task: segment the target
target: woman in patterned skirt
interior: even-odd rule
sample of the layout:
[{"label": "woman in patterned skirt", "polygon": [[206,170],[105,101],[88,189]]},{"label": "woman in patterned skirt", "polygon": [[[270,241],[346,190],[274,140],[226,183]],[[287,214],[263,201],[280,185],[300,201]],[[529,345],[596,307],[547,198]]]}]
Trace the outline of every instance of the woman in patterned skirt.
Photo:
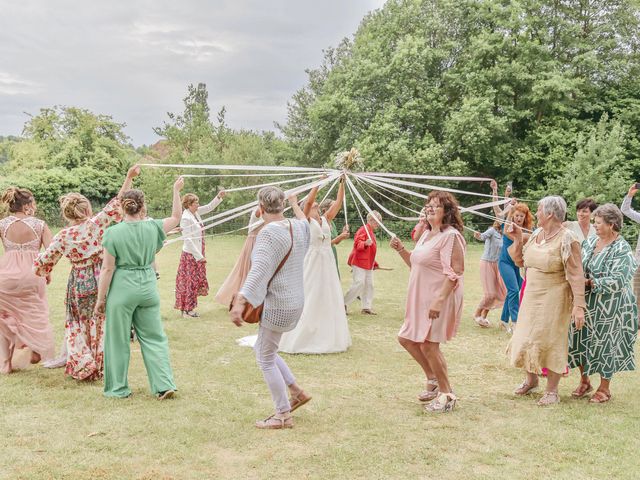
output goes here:
[{"label": "woman in patterned skirt", "polygon": [[200,207],[198,196],[190,193],[183,196],[182,201],[183,212],[180,224],[184,243],[176,278],[175,299],[175,309],[180,310],[183,317],[197,317],[201,316],[196,311],[198,296],[207,296],[209,287],[206,275],[205,240],[203,234],[204,228],[201,216],[213,211],[222,201],[225,195],[224,189],[208,204]]},{"label": "woman in patterned skirt", "polygon": [[104,316],[94,314],[102,259],[102,240],[105,229],[112,221],[121,221],[120,198],[123,192],[130,189],[134,178],[140,174],[140,167],[136,165],[130,169],[117,197],[111,200],[101,211],[94,215],[89,200],[79,193],[69,193],[60,199],[62,214],[70,226],[61,230],[53,239],[48,248],[34,260],[34,267],[36,275],[47,277],[62,256],[67,256],[72,266],[67,286],[65,330],[66,352],[66,374],[77,380],[94,380],[102,377],[103,369],[103,348]]},{"label": "woman in patterned skirt", "polygon": [[614,373],[635,369],[634,349],[638,328],[638,316],[636,300],[632,290],[632,278],[638,266],[630,246],[619,234],[622,226],[622,213],[614,204],[605,204],[594,211],[596,236],[587,238],[582,247],[582,258],[586,280],[588,322],[582,330],[571,329],[569,354],[571,368],[579,367],[581,374],[581,382],[572,394],[576,398],[583,397],[592,391],[589,375],[600,374],[600,385],[590,400],[593,403],[605,403],[611,398],[610,383]]}]

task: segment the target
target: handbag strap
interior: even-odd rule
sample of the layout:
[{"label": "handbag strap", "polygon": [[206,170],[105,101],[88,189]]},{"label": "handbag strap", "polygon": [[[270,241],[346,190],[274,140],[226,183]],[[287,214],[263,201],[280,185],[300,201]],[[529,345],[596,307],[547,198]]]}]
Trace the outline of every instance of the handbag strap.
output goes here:
[{"label": "handbag strap", "polygon": [[291,245],[287,253],[280,263],[269,281],[267,285],[267,289],[268,288],[276,275],[282,268],[288,259],[291,253],[293,246],[293,233],[292,224],[290,220],[289,221],[289,230],[291,241]]}]

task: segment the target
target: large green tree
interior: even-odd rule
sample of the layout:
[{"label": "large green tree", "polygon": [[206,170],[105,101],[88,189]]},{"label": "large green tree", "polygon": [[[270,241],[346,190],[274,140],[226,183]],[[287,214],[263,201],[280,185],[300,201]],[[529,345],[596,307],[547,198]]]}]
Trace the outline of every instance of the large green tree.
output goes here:
[{"label": "large green tree", "polygon": [[513,179],[518,192],[539,192],[544,185],[555,186],[554,178],[564,176],[602,117],[624,131],[615,157],[621,170],[614,165],[606,171],[611,175],[640,174],[640,7],[632,0],[520,0],[508,2],[500,0],[388,0],[383,8],[366,16],[352,40],[326,52],[324,63],[318,69],[309,71],[309,81],[289,102],[288,121],[280,127],[294,149],[298,162],[311,165],[324,165],[337,152],[357,145],[371,169],[411,172],[485,175],[503,180]]}]

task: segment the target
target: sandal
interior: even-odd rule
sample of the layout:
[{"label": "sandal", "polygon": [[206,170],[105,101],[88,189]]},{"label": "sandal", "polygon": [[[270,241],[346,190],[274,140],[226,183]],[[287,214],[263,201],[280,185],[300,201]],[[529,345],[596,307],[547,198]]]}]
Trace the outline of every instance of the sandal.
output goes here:
[{"label": "sandal", "polygon": [[256,428],[261,429],[278,429],[293,428],[293,417],[288,413],[282,416],[275,414],[269,417],[264,420],[258,421],[255,424]]},{"label": "sandal", "polygon": [[525,380],[519,385],[513,393],[516,395],[520,396],[524,396],[529,394],[533,392],[538,386],[538,384],[533,385],[529,383]]},{"label": "sandal", "polygon": [[[437,379],[428,379],[426,383],[426,389],[418,395],[418,400],[421,402],[427,402],[431,401],[437,397],[439,393],[439,387]],[[435,388],[429,388],[433,386]]]},{"label": "sandal", "polygon": [[302,390],[296,395],[292,395],[289,400],[291,409],[290,412],[292,412],[298,408],[309,402],[313,398]]},{"label": "sandal", "polygon": [[362,309],[361,312],[361,314],[366,315],[376,315],[378,314],[370,309]]},{"label": "sandal", "polygon": [[560,398],[557,392],[549,392],[547,391],[537,403],[538,406],[548,406],[560,403]]},{"label": "sandal", "polygon": [[170,399],[174,396],[175,392],[174,390],[166,390],[168,391],[160,392],[158,394],[157,399],[161,401],[164,400]]},{"label": "sandal", "polygon": [[597,390],[594,395],[590,398],[589,402],[592,403],[597,404],[604,403],[608,402],[611,398],[612,396],[610,393],[603,390]]},{"label": "sandal", "polygon": [[457,402],[457,397],[452,393],[441,393],[428,404],[424,406],[424,411],[431,413],[444,413],[452,411],[455,407]]},{"label": "sandal", "polygon": [[189,311],[183,311],[182,314],[183,319],[186,316],[194,318],[196,318],[200,317],[200,315],[197,311],[193,310]]},{"label": "sandal", "polygon": [[593,391],[593,389],[592,385],[588,382],[581,382],[577,388],[571,393],[572,397],[577,399],[585,397],[588,394]]},{"label": "sandal", "polygon": [[474,320],[477,324],[479,326],[483,328],[488,328],[490,325],[490,323],[488,319],[480,316],[476,317],[475,316]]}]

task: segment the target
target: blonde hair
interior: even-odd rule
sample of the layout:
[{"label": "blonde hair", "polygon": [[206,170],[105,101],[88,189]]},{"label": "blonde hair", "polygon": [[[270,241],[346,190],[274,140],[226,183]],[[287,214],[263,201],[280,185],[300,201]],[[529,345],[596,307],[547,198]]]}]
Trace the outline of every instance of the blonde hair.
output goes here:
[{"label": "blonde hair", "polygon": [[121,201],[122,208],[125,213],[129,215],[135,215],[141,212],[145,207],[145,199],[144,194],[141,190],[133,189],[127,191],[123,193]]},{"label": "blonde hair", "polygon": [[197,195],[190,193],[186,193],[182,198],[182,205],[183,209],[186,209],[194,203],[194,202],[199,201],[199,197]]},{"label": "blonde hair", "polygon": [[0,199],[1,203],[7,206],[10,213],[22,212],[25,206],[29,205],[34,202],[34,197],[31,191],[27,189],[23,189],[15,186],[9,186],[3,193]]},{"label": "blonde hair", "polygon": [[378,223],[380,222],[381,218],[382,218],[380,213],[378,211],[374,210],[373,210],[369,213],[368,213],[366,218],[368,223],[372,221],[370,220],[374,220]]},{"label": "blonde hair", "polygon": [[73,192],[62,196],[59,200],[61,211],[64,218],[68,221],[82,221],[87,219],[91,212],[91,205],[88,199],[80,193]]}]

